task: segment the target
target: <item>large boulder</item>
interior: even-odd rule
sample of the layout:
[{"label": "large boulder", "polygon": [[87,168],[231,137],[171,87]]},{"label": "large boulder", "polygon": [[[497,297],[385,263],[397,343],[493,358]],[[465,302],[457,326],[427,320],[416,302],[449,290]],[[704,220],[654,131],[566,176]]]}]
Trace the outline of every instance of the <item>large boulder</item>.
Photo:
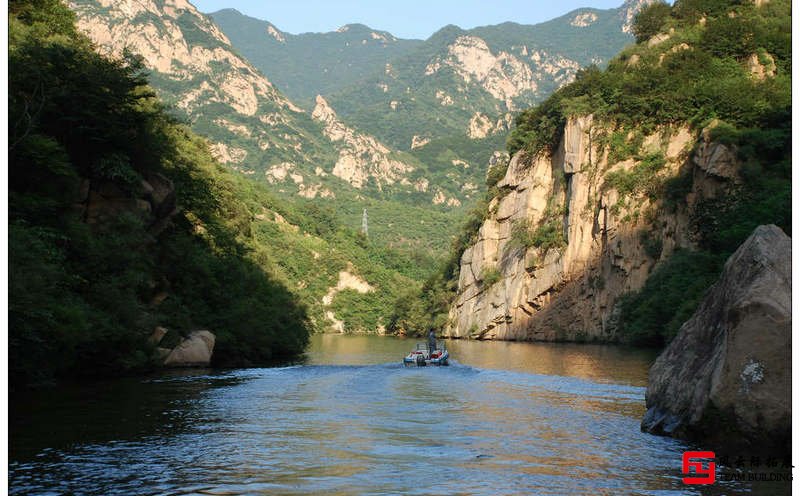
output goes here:
[{"label": "large boulder", "polygon": [[693,440],[722,449],[774,450],[788,455],[791,436],[791,240],[779,227],[759,226],[727,261],[720,278],[708,291],[696,312],[681,328],[678,334],[650,369],[646,401],[647,411],[642,423],[642,431]]},{"label": "large boulder", "polygon": [[208,366],[210,363],[215,343],[215,335],[206,330],[191,332],[188,337],[183,339],[169,354],[164,361],[164,365],[172,367],[193,367]]}]

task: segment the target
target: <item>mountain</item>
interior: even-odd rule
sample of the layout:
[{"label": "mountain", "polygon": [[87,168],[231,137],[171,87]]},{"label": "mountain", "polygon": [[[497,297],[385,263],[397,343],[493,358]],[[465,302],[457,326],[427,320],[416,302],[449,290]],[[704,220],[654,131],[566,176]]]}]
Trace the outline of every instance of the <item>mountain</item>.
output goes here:
[{"label": "mountain", "polygon": [[603,10],[579,9],[559,18],[537,25],[522,25],[511,22],[466,30],[450,25],[439,30],[414,51],[397,59],[362,83],[328,98],[346,121],[357,123],[363,122],[380,138],[399,149],[410,149],[414,135],[432,140],[459,135],[478,140],[496,133],[505,133],[510,127],[513,113],[541,100],[557,88],[573,79],[578,69],[591,64],[603,65],[633,39],[623,31],[622,9]]},{"label": "mountain", "polygon": [[420,40],[399,39],[387,32],[372,29],[362,24],[347,24],[334,32],[293,34],[285,33],[269,22],[244,15],[234,9],[223,9],[209,15],[236,47],[252,64],[271,77],[278,88],[295,101],[308,108],[313,108],[315,98],[318,94],[329,95],[353,86],[396,57],[406,54],[421,44]]},{"label": "mountain", "polygon": [[227,37],[214,22],[185,0],[151,0],[145,1],[77,0],[70,5],[77,15],[79,28],[91,38],[103,53],[119,57],[128,51],[140,56],[150,72],[150,82],[176,114],[189,121],[193,130],[209,139],[213,153],[218,160],[243,174],[268,182],[277,193],[309,200],[336,201],[338,215],[353,227],[358,226],[364,206],[374,211],[375,235],[387,241],[405,240],[440,250],[447,247],[452,230],[433,227],[451,224],[448,211],[461,203],[453,198],[463,185],[436,188],[425,164],[409,154],[395,150],[369,134],[344,126],[325,102],[314,112],[305,112],[275,88],[273,84],[234,48]]},{"label": "mountain", "polygon": [[[707,288],[717,279],[724,262],[759,225],[774,224],[791,233],[791,5],[787,0],[764,2],[677,2],[674,7],[655,3],[632,29],[638,41],[609,62],[606,70],[591,68],[579,72],[574,82],[560,89],[539,105],[521,113],[509,141],[510,165],[497,176],[490,200],[467,226],[451,259],[439,277],[423,288],[423,298],[439,297],[440,320],[448,336],[487,339],[572,341],[615,341],[663,347],[693,313]],[[414,322],[410,312],[393,321]]]},{"label": "mountain", "polygon": [[271,23],[247,17],[229,8],[211,15],[236,48],[264,73],[271,75],[280,89],[307,101],[320,94],[343,122],[355,130],[367,131],[390,148],[406,151],[428,170],[411,182],[434,192],[433,201],[445,205],[474,204],[483,188],[489,165],[505,160],[505,138],[519,110],[543,99],[560,86],[570,82],[579,68],[592,64],[602,65],[633,39],[628,30],[633,15],[647,0],[629,1],[616,10],[579,9],[557,19],[533,26],[509,23],[466,30],[447,25],[425,41],[403,40],[361,25],[349,25],[331,33],[307,33],[297,36],[284,33]]}]

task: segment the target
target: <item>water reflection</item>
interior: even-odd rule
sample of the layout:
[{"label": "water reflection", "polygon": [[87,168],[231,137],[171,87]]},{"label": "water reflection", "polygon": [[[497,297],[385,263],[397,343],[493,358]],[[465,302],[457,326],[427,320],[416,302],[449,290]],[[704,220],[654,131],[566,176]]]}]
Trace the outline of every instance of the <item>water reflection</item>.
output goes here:
[{"label": "water reflection", "polygon": [[28,459],[48,448],[51,454],[56,450],[86,444],[133,440],[149,436],[160,436],[180,433],[193,418],[198,399],[211,387],[235,386],[247,378],[209,370],[178,370],[147,378],[128,378],[89,384],[67,384],[55,389],[14,394],[9,401],[9,453],[12,460]]},{"label": "water reflection", "polygon": [[[315,336],[303,366],[220,372],[190,372],[185,375],[112,382],[87,388],[64,388],[45,397],[29,397],[12,404],[12,451],[9,479],[13,494],[64,493],[97,494],[701,494],[681,483],[679,471],[680,455],[688,446],[679,441],[642,434],[638,426],[643,407],[644,379],[653,354],[610,347],[500,343],[449,342],[456,364],[450,367],[403,368],[399,362],[414,341],[362,336]],[[741,494],[752,487],[736,483],[711,489],[712,493]]]},{"label": "water reflection", "polygon": [[484,342],[460,340],[451,340],[446,342],[457,362],[482,368],[520,371],[541,374],[575,377],[602,382],[607,381],[642,386],[646,386],[648,369],[657,356],[657,352],[649,349],[591,344],[551,343]]}]

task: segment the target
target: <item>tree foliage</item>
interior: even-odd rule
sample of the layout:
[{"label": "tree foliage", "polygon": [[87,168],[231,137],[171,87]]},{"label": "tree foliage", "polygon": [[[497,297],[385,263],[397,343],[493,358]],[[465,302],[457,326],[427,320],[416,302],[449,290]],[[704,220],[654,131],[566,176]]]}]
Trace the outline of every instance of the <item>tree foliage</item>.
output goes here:
[{"label": "tree foliage", "polygon": [[[181,334],[197,328],[210,328],[218,337],[214,359],[223,364],[248,364],[303,351],[308,339],[307,309],[271,272],[270,265],[256,263],[250,229],[251,212],[236,195],[236,182],[212,159],[205,142],[167,114],[150,89],[141,63],[131,56],[116,61],[97,55],[87,40],[75,31],[73,14],[58,0],[35,0],[9,3],[9,347],[11,388],[46,383],[65,376],[119,374],[153,367],[153,348],[146,340],[155,325],[165,325]],[[177,206],[171,228],[155,230],[152,221],[164,219],[169,212],[147,212],[143,179],[159,174],[174,182]],[[88,223],[87,201],[109,213],[102,221]],[[89,201],[105,195],[116,198],[111,206]],[[169,295],[161,305],[152,302],[161,291]]]},{"label": "tree foliage", "polygon": [[636,14],[632,28],[637,44],[645,41],[662,31],[668,20],[671,13],[671,8],[669,4],[661,1],[648,5]]}]

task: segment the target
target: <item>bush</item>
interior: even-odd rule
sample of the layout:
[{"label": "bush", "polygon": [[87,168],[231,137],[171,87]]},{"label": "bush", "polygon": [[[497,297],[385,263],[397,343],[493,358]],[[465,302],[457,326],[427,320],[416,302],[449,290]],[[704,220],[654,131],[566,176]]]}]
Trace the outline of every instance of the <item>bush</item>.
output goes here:
[{"label": "bush", "polygon": [[567,244],[564,235],[563,221],[557,216],[551,216],[536,226],[528,219],[522,219],[515,221],[512,226],[510,243],[514,246],[522,247],[526,249],[531,248],[538,248],[544,253],[553,248],[562,248]]},{"label": "bush", "polygon": [[669,4],[660,1],[649,5],[642,9],[636,15],[632,27],[632,31],[638,44],[649,39],[663,30],[671,14],[671,8]]},{"label": "bush", "polygon": [[498,268],[493,266],[485,267],[481,274],[479,278],[481,285],[483,288],[487,289],[491,287],[502,279],[502,275]]},{"label": "bush", "polygon": [[487,174],[486,183],[487,187],[491,189],[506,175],[508,168],[509,164],[508,160],[500,163],[496,164],[490,168]]},{"label": "bush", "polygon": [[656,268],[640,291],[628,295],[620,299],[620,317],[618,325],[619,339],[624,342],[637,345],[661,347],[667,344],[676,334],[682,324],[691,317],[701,300],[706,290],[718,277],[726,256],[705,252],[677,251],[665,262]]},{"label": "bush", "polygon": [[666,160],[661,152],[655,152],[647,155],[639,160],[630,171],[621,170],[609,172],[606,176],[605,181],[605,186],[616,189],[622,197],[644,194],[653,199],[658,197],[660,184],[658,176],[658,172],[665,166]]}]

